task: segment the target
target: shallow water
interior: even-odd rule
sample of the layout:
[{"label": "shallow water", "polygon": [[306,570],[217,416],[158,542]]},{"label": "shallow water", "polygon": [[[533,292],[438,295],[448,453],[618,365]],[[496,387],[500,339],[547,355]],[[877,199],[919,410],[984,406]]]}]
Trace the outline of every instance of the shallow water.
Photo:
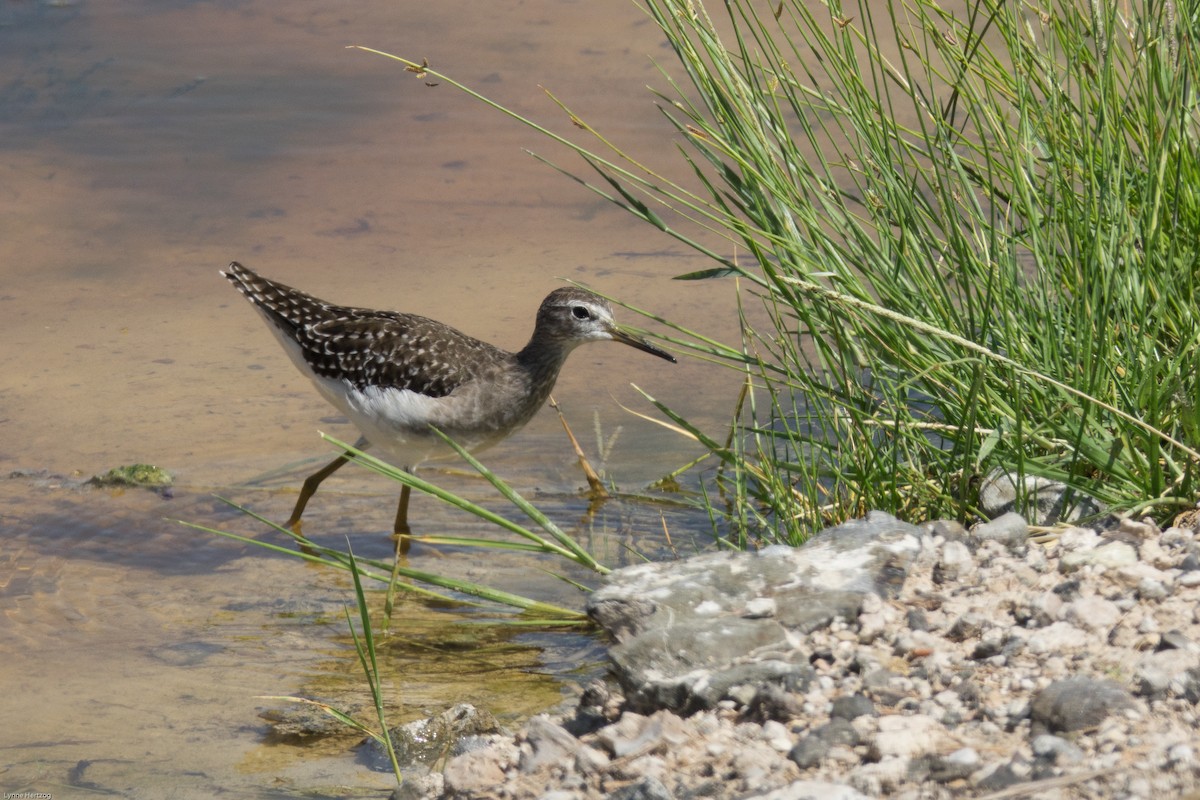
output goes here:
[{"label": "shallow water", "polygon": [[[133,797],[346,795],[351,787],[379,794],[390,779],[359,766],[343,746],[313,749],[269,738],[260,695],[311,693],[333,684],[360,685],[341,614],[352,593],[347,576],[184,527],[177,518],[260,537],[268,532],[211,497],[224,494],[276,520],[286,517],[301,478],[334,453],[316,431],[352,440],[355,434],[296,372],[251,307],[216,274],[231,259],[336,302],[419,311],[511,349],[524,343],[539,298],[568,277],[690,325],[731,338],[735,323],[729,284],[673,284],[668,277],[705,266],[689,252],[526,155],[527,147],[576,166],[569,156],[478,102],[345,45],[362,44],[422,59],[568,135],[579,135],[537,86],[544,85],[648,161],[673,165],[676,142],[644,85],[661,84],[649,57],[668,58],[652,25],[634,5],[575,2],[280,4],[233,2],[1,3],[0,14],[0,475],[0,527],[0,628],[6,644],[0,679],[8,689],[0,735],[0,788],[70,797],[106,792]],[[554,393],[589,455],[620,428],[606,467],[622,486],[637,488],[687,461],[696,451],[677,435],[621,411],[619,404],[650,412],[630,382],[703,422],[718,426],[732,406],[736,376],[693,362],[672,366],[627,348],[596,345],[576,351]],[[469,698],[510,720],[559,702],[571,680],[597,668],[598,650],[580,637],[515,636],[488,628],[469,648],[504,666],[475,674],[464,659],[394,650],[396,704],[411,716]],[[486,454],[487,463],[577,531],[612,565],[664,546],[663,521],[653,507],[611,504],[591,523],[573,493],[583,482],[554,414],[546,411],[521,434]],[[312,500],[305,531],[319,541],[382,558],[396,487],[348,467]],[[411,563],[557,602],[579,604],[572,589],[522,562],[464,550],[438,552],[416,546]],[[158,464],[178,476],[172,496],[78,487],[77,480],[134,461]],[[394,636],[432,644],[463,615],[409,602]],[[411,517],[417,532],[474,533],[482,527],[426,498],[414,498]],[[666,520],[679,549],[703,546],[704,530],[673,513]],[[476,478],[434,472],[458,492],[496,505],[494,495]]]}]

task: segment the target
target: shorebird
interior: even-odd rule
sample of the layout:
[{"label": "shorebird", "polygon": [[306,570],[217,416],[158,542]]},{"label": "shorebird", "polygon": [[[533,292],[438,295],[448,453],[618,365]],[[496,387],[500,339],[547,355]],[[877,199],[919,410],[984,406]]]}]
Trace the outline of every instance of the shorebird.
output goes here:
[{"label": "shorebird", "polygon": [[[540,303],[531,340],[519,352],[508,352],[434,320],[414,314],[335,305],[262,276],[234,261],[222,274],[253,303],[298,369],[312,381],[319,393],[361,431],[356,448],[376,447],[409,472],[446,446],[429,428],[435,426],[468,451],[480,451],[501,441],[525,426],[546,402],[569,354],[579,345],[591,341],[614,340],[675,363],[675,357],[616,324],[609,302],[586,290],[568,287],[554,290]],[[299,534],[301,515],[320,484],[350,459],[348,450],[305,480],[287,526]],[[392,532],[401,551],[407,550],[410,529],[407,521],[410,487],[403,486]]]}]

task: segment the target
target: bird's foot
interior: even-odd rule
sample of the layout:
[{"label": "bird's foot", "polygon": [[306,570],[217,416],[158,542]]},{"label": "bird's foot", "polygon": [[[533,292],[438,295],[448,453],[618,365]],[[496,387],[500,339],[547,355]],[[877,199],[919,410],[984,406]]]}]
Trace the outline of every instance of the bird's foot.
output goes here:
[{"label": "bird's foot", "polygon": [[394,543],[396,555],[406,555],[410,549],[412,541],[411,530],[406,526],[402,529],[397,529],[389,536]]}]

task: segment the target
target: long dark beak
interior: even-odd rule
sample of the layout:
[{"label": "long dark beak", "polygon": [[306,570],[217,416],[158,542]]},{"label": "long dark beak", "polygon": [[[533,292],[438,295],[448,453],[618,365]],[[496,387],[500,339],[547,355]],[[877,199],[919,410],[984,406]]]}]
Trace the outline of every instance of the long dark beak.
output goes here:
[{"label": "long dark beak", "polygon": [[667,352],[650,344],[644,339],[621,328],[614,326],[610,332],[614,340],[669,361],[672,363],[677,363],[676,358]]}]

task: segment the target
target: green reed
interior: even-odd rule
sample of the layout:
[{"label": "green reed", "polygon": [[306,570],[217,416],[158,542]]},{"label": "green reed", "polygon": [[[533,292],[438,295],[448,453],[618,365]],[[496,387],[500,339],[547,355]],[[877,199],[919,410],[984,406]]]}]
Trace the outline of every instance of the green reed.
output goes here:
[{"label": "green reed", "polygon": [[1200,440],[1200,347],[1196,290],[1200,257],[1200,103],[1195,86],[1200,23],[1195,10],[1168,0],[1097,3],[1051,0],[1041,5],[976,0],[952,11],[932,0],[725,2],[717,20],[696,0],[646,0],[645,9],[667,38],[677,61],[661,67],[664,122],[684,139],[679,153],[695,191],[634,159],[554,97],[572,124],[596,137],[584,146],[499,106],[444,74],[427,70],[582,157],[592,176],[587,187],[715,262],[712,268],[677,277],[692,280],[738,276],[748,292],[740,342],[720,343],[677,324],[672,340],[744,373],[749,388],[732,417],[738,436],[704,435],[660,402],[658,407],[723,461],[711,502],[723,504],[738,536],[797,542],[823,525],[876,507],[913,519],[975,515],[979,478],[995,468],[1054,478],[1119,510],[1165,518],[1195,503]]},{"label": "green reed", "polygon": [[356,559],[348,541],[346,553],[355,589],[355,603],[359,618],[361,631],[356,629],[349,608],[345,608],[345,615],[355,647],[356,653],[370,692],[379,730],[375,731],[370,726],[329,704],[297,696],[266,696],[262,699],[281,700],[315,706],[351,729],[367,736],[379,744],[388,755],[391,768],[398,784],[402,784],[403,776],[393,740],[388,727],[384,703],[383,685],[378,663],[374,631],[370,617],[370,611]]}]

